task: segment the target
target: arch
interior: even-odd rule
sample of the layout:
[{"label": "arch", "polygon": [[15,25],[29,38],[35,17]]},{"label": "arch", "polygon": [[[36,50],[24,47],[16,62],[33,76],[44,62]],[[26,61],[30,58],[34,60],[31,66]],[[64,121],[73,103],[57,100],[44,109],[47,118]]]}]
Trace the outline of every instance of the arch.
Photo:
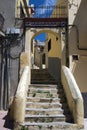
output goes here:
[{"label": "arch", "polygon": [[[61,76],[61,52],[62,54],[61,49],[61,37],[58,29],[47,28],[41,29],[43,28],[39,29],[34,29],[32,28],[31,32],[34,32],[31,34],[33,34],[31,38],[31,47],[32,55],[34,51],[32,51],[33,49],[33,39],[38,35],[45,32],[46,33],[48,33],[52,35],[50,36],[55,35],[51,38],[55,38],[55,40],[52,39],[52,43],[54,44],[51,44],[51,49],[48,53],[46,49],[45,55],[46,54],[47,54],[45,58],[45,62],[46,66],[51,74],[54,76],[57,81],[59,81],[59,80]],[[48,42],[45,43],[47,43],[46,46],[47,44],[46,48],[48,46]],[[53,68],[54,65],[54,71],[53,71],[52,67]],[[34,56],[33,54],[32,57]],[[53,42],[54,41],[56,42]],[[54,46],[55,44],[55,47]],[[55,52],[54,50],[55,49]]]},{"label": "arch", "polygon": [[[58,29],[36,29],[36,30],[34,30],[35,32],[34,32],[34,35],[32,36],[32,38],[31,38],[31,45],[33,43],[33,40],[36,36],[38,36],[39,34],[41,34],[41,33],[52,33],[54,35],[58,37],[59,35],[58,35]],[[33,31],[33,30],[32,31]]]}]

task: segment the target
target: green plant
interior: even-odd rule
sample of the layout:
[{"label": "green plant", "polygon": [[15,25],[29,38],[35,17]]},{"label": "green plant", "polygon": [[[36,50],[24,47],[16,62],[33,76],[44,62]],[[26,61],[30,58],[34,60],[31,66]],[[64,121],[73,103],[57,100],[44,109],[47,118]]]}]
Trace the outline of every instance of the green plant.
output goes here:
[{"label": "green plant", "polygon": [[47,96],[47,98],[53,98],[53,94],[48,93]]},{"label": "green plant", "polygon": [[22,126],[21,130],[28,130],[28,127]]},{"label": "green plant", "polygon": [[44,93],[50,94],[50,92],[48,91],[44,91]]},{"label": "green plant", "polygon": [[50,104],[52,101],[52,99],[50,99]]},{"label": "green plant", "polygon": [[54,97],[53,96],[53,94],[50,94],[50,98]]},{"label": "green plant", "polygon": [[38,90],[37,93],[49,93],[51,92],[47,91]]},{"label": "green plant", "polygon": [[32,97],[35,97],[36,95],[36,93],[33,93]]},{"label": "green plant", "polygon": [[40,130],[41,130],[42,126],[38,126]]},{"label": "green plant", "polygon": [[43,93],[43,91],[39,90],[38,89],[37,93]]}]

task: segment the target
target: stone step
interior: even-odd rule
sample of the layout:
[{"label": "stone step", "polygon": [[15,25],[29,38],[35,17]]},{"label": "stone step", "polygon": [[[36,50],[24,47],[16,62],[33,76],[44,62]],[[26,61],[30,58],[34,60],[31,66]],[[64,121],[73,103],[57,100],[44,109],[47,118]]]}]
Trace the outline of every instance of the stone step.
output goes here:
[{"label": "stone step", "polygon": [[65,116],[63,114],[53,115],[33,115],[25,114],[25,121],[27,122],[28,121],[33,122],[31,121],[35,122],[33,121],[38,122],[52,122],[59,121],[57,122],[61,121],[59,122],[64,121],[65,121]]},{"label": "stone step", "polygon": [[49,74],[33,74],[32,76],[31,74],[31,79],[52,79],[56,80]]},{"label": "stone step", "polygon": [[29,129],[27,130],[82,130],[84,129],[79,129],[77,125],[76,124],[72,124],[64,122],[50,122],[46,123],[45,121],[45,123],[41,122],[43,123],[39,122],[38,123],[34,122],[30,123],[32,122],[24,122],[24,124],[22,125],[27,126],[25,127]]},{"label": "stone step", "polygon": [[39,73],[35,73],[37,74],[31,74],[31,79],[54,79],[55,80],[50,74],[44,73],[45,74]]},{"label": "stone step", "polygon": [[33,81],[35,80],[31,81],[31,84],[57,84],[57,82],[53,81]]},{"label": "stone step", "polygon": [[57,88],[57,85],[47,84],[32,84],[28,86],[30,87],[29,88],[33,87],[36,88],[45,88],[43,89],[48,88]]},{"label": "stone step", "polygon": [[48,91],[43,92],[39,91],[38,92],[34,92],[34,93],[31,92],[27,93],[27,96],[34,97],[40,97],[43,98],[41,97],[52,98],[57,98],[58,96],[58,94],[56,93],[51,93]]},{"label": "stone step", "polygon": [[50,76],[50,74],[47,70],[41,69],[43,70],[38,69],[38,70],[33,69],[35,70],[31,70],[31,74],[33,75],[38,74],[49,74]]},{"label": "stone step", "polygon": [[57,95],[57,90],[52,92],[51,90],[31,90],[27,92],[29,93],[27,94],[34,94],[32,93],[43,94],[50,94]]},{"label": "stone step", "polygon": [[50,92],[57,93],[57,89],[55,88],[48,88],[42,87],[44,88],[38,88],[30,87],[29,90],[31,92],[40,92],[38,93],[42,92],[46,92],[49,91]]},{"label": "stone step", "polygon": [[50,84],[48,83],[53,84],[57,84],[57,83],[53,77],[51,76],[47,70],[31,70],[31,84],[39,84],[37,83],[42,84]]},{"label": "stone step", "polygon": [[50,103],[45,103],[39,102],[41,103],[37,102],[26,102],[26,107],[29,108],[27,107],[32,108],[42,108],[46,109],[51,108],[58,108],[63,106],[58,102]]},{"label": "stone step", "polygon": [[49,79],[47,78],[51,79],[55,79],[51,76],[49,75],[51,74],[33,74],[31,78],[34,79],[40,79],[38,78],[43,79],[47,79],[45,78]]},{"label": "stone step", "polygon": [[48,70],[46,69],[32,69],[31,72],[48,72]]},{"label": "stone step", "polygon": [[47,70],[43,69],[42,70],[40,69],[36,70],[35,69],[31,70],[32,75],[33,74],[38,73],[48,73],[49,75],[49,72]]},{"label": "stone step", "polygon": [[44,79],[51,79],[55,80],[53,77],[48,74],[33,74],[35,75],[31,75],[31,79],[38,79],[36,80],[41,79],[43,80]]},{"label": "stone step", "polygon": [[45,81],[45,82],[49,81],[50,82],[51,81],[56,82],[54,79],[50,78],[46,78],[40,79],[42,78],[35,79],[37,78],[33,79],[31,77],[31,81]]},{"label": "stone step", "polygon": [[60,102],[60,98],[44,98],[40,97],[42,98],[38,97],[27,97],[27,103],[28,101],[31,102],[41,102],[45,103],[46,102],[50,103],[55,102]]},{"label": "stone step", "polygon": [[49,74],[33,74],[32,76],[31,74],[31,79],[38,79],[36,80],[41,79],[43,80],[44,79],[49,79],[56,80]]},{"label": "stone step", "polygon": [[25,109],[26,113],[26,114],[33,115],[51,115],[51,114],[55,115],[56,113],[56,115],[61,114],[63,114],[63,110],[60,108],[51,108],[47,109],[39,108],[40,109],[34,108],[27,108]]},{"label": "stone step", "polygon": [[33,69],[32,68],[31,73],[40,73],[40,72],[44,73],[48,73],[50,72],[46,69]]},{"label": "stone step", "polygon": [[[33,91],[31,92],[35,91],[33,92],[38,91],[49,91],[54,93],[55,92],[59,93],[57,94],[63,94],[64,95],[63,92],[64,94],[64,90],[60,89],[57,88],[57,85],[52,85],[54,86],[40,86],[42,87],[36,86],[31,86],[29,87],[29,91]],[[62,97],[63,97],[63,96],[59,96]],[[61,90],[61,93],[60,92]]]},{"label": "stone step", "polygon": [[[60,86],[59,89],[56,83],[56,85],[46,84],[32,84],[29,86],[28,95],[26,101],[25,115],[25,119],[24,126],[25,126],[29,129],[27,130],[81,130],[79,129],[78,129],[76,124],[73,124],[71,116],[67,106],[66,101],[65,95],[63,90]],[[66,109],[65,110],[64,112],[62,108]],[[61,101],[63,103],[63,107],[61,103]],[[71,123],[66,123],[67,121]],[[66,115],[66,116],[64,115],[65,113]],[[61,96],[62,95],[64,96]],[[62,99],[64,100],[61,100]]]}]

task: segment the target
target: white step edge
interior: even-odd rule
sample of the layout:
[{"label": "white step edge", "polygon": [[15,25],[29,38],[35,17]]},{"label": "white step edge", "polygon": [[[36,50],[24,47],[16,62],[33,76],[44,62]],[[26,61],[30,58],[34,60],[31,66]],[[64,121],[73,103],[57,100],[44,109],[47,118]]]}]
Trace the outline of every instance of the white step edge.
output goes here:
[{"label": "white step edge", "polygon": [[62,106],[62,104],[58,102],[47,103],[46,101],[46,103],[40,102],[26,102],[26,105],[29,104],[42,105],[58,105]]},{"label": "white step edge", "polygon": [[39,108],[25,108],[26,111],[41,111],[39,112],[44,111],[49,111],[47,112],[52,111],[59,111],[63,112],[63,109],[59,108],[51,108],[47,109]]},{"label": "white step edge", "polygon": [[70,127],[74,126],[72,127],[77,127],[77,124],[68,123],[64,121],[60,122],[50,122],[46,123],[38,122],[31,122],[33,123],[29,122],[24,122],[23,125],[30,126],[64,126],[65,129],[65,126],[69,126],[67,127],[72,126]]},{"label": "white step edge", "polygon": [[65,115],[61,114],[55,115],[33,115],[25,114],[25,118],[65,118]]},{"label": "white step edge", "polygon": [[47,98],[35,97],[27,97],[27,99],[34,99],[47,100],[52,100],[52,101],[56,100],[60,100],[60,98],[54,98],[56,97],[52,98]]}]

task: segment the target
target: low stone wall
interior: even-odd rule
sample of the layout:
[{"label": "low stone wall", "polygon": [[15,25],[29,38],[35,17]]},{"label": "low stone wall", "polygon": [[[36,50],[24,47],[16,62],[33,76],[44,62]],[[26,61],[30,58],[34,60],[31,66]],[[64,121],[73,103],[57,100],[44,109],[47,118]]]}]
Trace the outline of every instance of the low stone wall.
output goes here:
[{"label": "low stone wall", "polygon": [[29,67],[27,66],[25,67],[20,80],[16,93],[16,95],[15,96],[12,104],[11,107],[10,115],[12,120],[14,120],[14,122],[19,124],[20,126],[24,121],[25,109],[25,105],[27,93],[29,82],[28,83],[29,77]]},{"label": "low stone wall", "polygon": [[25,67],[26,66],[30,65],[29,64],[29,60],[28,56],[29,58],[29,53],[25,52],[22,52],[20,56],[20,78],[22,74]]},{"label": "low stone wall", "polygon": [[82,126],[83,128],[84,124],[84,114],[83,99],[81,93],[77,84],[69,68],[68,68],[64,66],[62,68],[62,78],[61,76],[62,82],[64,89],[67,99],[69,107],[74,119],[74,122],[80,126]]}]

